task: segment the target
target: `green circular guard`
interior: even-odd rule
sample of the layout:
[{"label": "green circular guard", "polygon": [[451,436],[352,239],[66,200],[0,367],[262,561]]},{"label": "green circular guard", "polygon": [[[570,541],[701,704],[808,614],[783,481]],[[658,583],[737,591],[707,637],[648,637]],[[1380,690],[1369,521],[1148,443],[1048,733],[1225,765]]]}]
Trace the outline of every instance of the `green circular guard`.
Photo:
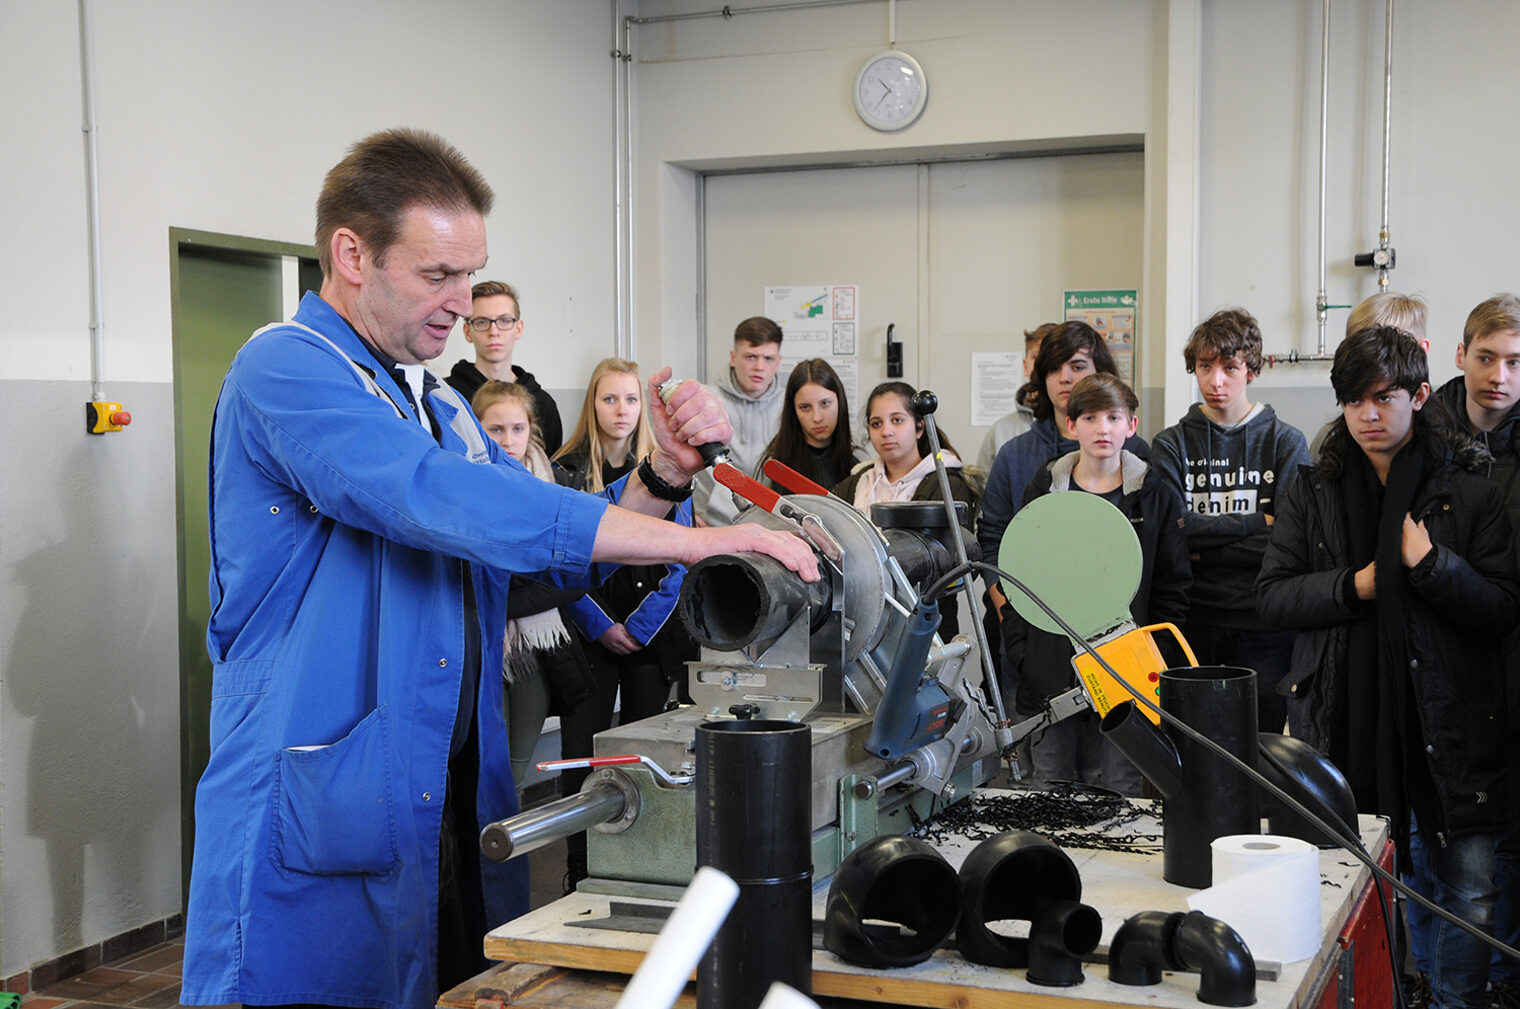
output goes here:
[{"label": "green circular guard", "polygon": [[[1130,618],[1130,604],[1140,584],[1143,562],[1139,541],[1128,519],[1116,507],[1094,494],[1072,491],[1042,495],[1023,507],[1009,524],[1000,543],[998,565],[1026,585],[1087,640],[1092,639]],[[1001,587],[1016,611],[1032,625],[1055,634],[1065,633],[1041,608],[1004,580]]]}]

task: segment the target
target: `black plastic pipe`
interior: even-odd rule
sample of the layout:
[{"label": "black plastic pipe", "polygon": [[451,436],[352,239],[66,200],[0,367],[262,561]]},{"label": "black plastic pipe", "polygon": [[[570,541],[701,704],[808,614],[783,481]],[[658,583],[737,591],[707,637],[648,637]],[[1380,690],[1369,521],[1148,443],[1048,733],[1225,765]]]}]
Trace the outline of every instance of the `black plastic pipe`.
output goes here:
[{"label": "black plastic pipe", "polygon": [[830,615],[831,586],[828,578],[808,584],[773,558],[756,552],[710,556],[689,567],[677,605],[681,620],[698,643],[722,651],[735,651],[753,644],[762,649],[771,645],[809,604],[813,605],[813,615],[820,623]]},{"label": "black plastic pipe", "polygon": [[[1111,708],[1101,723],[1101,730],[1155,785],[1164,798],[1163,877],[1169,883],[1196,888],[1210,887],[1212,880],[1212,840],[1225,835],[1260,833],[1259,800],[1250,779],[1199,742],[1181,732],[1162,732],[1141,716],[1131,700]],[[1254,769],[1258,762],[1255,671],[1236,667],[1207,666],[1170,669],[1160,675],[1160,707]]]},{"label": "black plastic pipe", "polygon": [[698,865],[710,865],[728,874],[740,886],[736,904],[697,968],[697,1002],[699,1009],[757,1009],[772,982],[779,981],[804,994],[810,993],[812,972],[810,792],[811,772],[811,729],[806,725],[781,720],[743,720],[705,722],[696,729],[696,845]]},{"label": "black plastic pipe", "polygon": [[926,960],[955,930],[959,909],[957,874],[941,854],[923,840],[902,836],[882,835],[856,849],[843,859],[830,885],[825,908],[824,945],[831,952],[852,964],[876,968],[907,967]]},{"label": "black plastic pipe", "polygon": [[1161,983],[1163,971],[1197,971],[1201,974],[1197,998],[1206,1004],[1230,1007],[1248,1006],[1255,1003],[1255,962],[1245,943],[1230,925],[1198,912],[1144,911],[1130,917],[1119,928],[1109,946],[1109,979],[1117,984],[1143,986]]},{"label": "black plastic pipe", "polygon": [[1032,923],[1029,939],[1027,980],[1031,983],[1046,986],[1067,987],[1082,983],[1081,957],[1095,949],[1101,937],[1102,919],[1098,911],[1090,906],[1074,901],[1058,901],[1046,905],[1036,916]]},{"label": "black plastic pipe", "polygon": [[1259,771],[1270,781],[1328,822],[1341,828],[1340,836],[1333,838],[1269,794],[1262,798],[1262,811],[1273,834],[1295,837],[1323,848],[1336,847],[1346,844],[1360,845],[1355,797],[1348,781],[1329,759],[1304,741],[1279,734],[1263,733],[1258,739]]},{"label": "black plastic pipe", "polygon": [[957,929],[957,947],[966,960],[987,966],[1020,968],[1032,966],[1031,939],[992,930],[990,922],[1024,921],[1033,924],[1045,909],[1055,903],[1080,901],[1082,893],[1081,875],[1069,856],[1049,840],[1030,831],[1010,831],[982,841],[966,856],[959,871],[960,919]]}]

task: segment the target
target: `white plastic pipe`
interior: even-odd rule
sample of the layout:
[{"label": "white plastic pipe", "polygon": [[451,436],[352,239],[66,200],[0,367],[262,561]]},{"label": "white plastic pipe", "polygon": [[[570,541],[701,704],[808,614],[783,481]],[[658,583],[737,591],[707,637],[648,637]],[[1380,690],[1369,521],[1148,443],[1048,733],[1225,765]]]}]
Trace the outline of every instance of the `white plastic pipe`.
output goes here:
[{"label": "white plastic pipe", "polygon": [[760,1004],[759,1009],[819,1009],[818,1004],[780,981],[776,981],[771,984],[764,999]]},{"label": "white plastic pipe", "polygon": [[617,1003],[617,1009],[669,1009],[673,1005],[735,903],[739,892],[738,885],[726,874],[709,866],[702,866],[698,871]]}]

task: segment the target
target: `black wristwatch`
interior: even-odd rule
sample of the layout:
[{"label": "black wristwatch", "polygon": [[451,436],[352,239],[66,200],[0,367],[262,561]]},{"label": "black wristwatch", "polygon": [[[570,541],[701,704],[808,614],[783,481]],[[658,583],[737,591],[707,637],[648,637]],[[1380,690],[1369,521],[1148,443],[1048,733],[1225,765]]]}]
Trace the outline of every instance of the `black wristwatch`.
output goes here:
[{"label": "black wristwatch", "polygon": [[650,458],[647,454],[640,462],[637,468],[639,478],[651,494],[659,499],[676,503],[685,502],[691,498],[693,491],[692,483],[688,482],[684,487],[673,486],[661,478],[654,470],[650,462]]}]

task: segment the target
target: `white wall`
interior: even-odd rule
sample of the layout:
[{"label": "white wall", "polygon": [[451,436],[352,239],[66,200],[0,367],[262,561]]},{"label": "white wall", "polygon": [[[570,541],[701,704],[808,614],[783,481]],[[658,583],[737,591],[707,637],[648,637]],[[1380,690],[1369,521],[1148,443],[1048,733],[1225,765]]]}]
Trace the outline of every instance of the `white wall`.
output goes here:
[{"label": "white wall", "polygon": [[[1520,202],[1514,200],[1511,167],[1520,155],[1520,137],[1507,127],[1520,110],[1520,90],[1505,75],[1511,41],[1520,31],[1520,5],[1489,0],[1395,5],[1390,206],[1391,240],[1399,255],[1389,288],[1428,299],[1432,374],[1437,383],[1457,373],[1452,359],[1468,310],[1493,292],[1520,288],[1520,258],[1511,239],[1520,225]],[[1313,352],[1317,345],[1314,309],[1316,286],[1321,4],[1296,0],[1291,3],[1211,2],[1206,6],[1200,202],[1201,313],[1232,304],[1244,305],[1259,317],[1269,352]],[[1385,4],[1373,0],[1335,0],[1332,19],[1327,219],[1327,292],[1331,304],[1353,304],[1377,291],[1375,273],[1352,265],[1352,256],[1376,246],[1381,216]],[[1301,426],[1334,414],[1326,364],[1269,369],[1258,382],[1259,398],[1294,404]],[[1344,332],[1346,308],[1330,311],[1327,346],[1331,354]],[[1186,334],[1170,334],[1179,347]]]},{"label": "white wall", "polygon": [[[984,152],[1077,147],[1141,139],[1155,128],[1158,32],[1164,37],[1166,3],[1089,0],[1055,4],[1034,0],[907,0],[896,5],[897,43],[919,60],[930,83],[927,108],[918,123],[897,134],[878,133],[856,118],[849,92],[861,61],[887,46],[885,3],[648,24],[634,30],[634,243],[636,328],[646,356],[673,360],[678,369],[695,370],[698,289],[689,258],[697,230],[692,171],[925,159]],[[1164,271],[1157,270],[1144,308],[1147,331],[1160,331]],[[640,4],[641,16],[712,9],[701,0]],[[862,332],[863,344],[880,336]],[[1153,169],[1164,182],[1165,165]]]},{"label": "white wall", "polygon": [[[314,202],[324,174],[352,142],[377,129],[408,124],[440,132],[468,155],[497,190],[497,207],[487,222],[492,255],[485,274],[521,285],[529,327],[517,359],[550,387],[574,387],[613,346],[612,16],[607,0],[453,0],[435,5],[392,0],[355,5],[278,0],[249,4],[170,0],[138,5],[93,0],[104,274],[105,394],[126,403],[137,419],[125,433],[90,438],[81,431],[82,404],[89,391],[89,278],[77,4],[57,0],[9,0],[0,9],[0,133],[6,140],[0,175],[0,355],[8,362],[0,402],[4,442],[0,521],[0,976],[180,911],[179,722],[169,227],[310,243]],[[444,367],[468,350],[457,335]]]}]

